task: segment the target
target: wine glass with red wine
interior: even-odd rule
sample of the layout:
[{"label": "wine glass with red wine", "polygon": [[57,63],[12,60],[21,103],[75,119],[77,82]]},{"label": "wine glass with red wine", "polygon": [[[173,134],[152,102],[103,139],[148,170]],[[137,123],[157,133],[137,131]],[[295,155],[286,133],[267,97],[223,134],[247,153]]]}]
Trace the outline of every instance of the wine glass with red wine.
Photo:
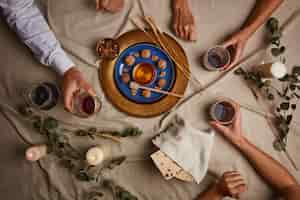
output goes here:
[{"label": "wine glass with red wine", "polygon": [[72,113],[80,117],[86,118],[91,116],[97,113],[101,110],[101,105],[102,107],[101,101],[98,96],[94,96],[90,94],[85,91],[79,90],[74,96],[73,98]]},{"label": "wine glass with red wine", "polygon": [[49,110],[52,108],[57,104],[60,94],[58,87],[55,84],[47,82],[40,82],[42,83],[37,83],[33,84],[26,88],[22,90],[22,94],[24,99],[27,104],[33,107],[43,110]]}]

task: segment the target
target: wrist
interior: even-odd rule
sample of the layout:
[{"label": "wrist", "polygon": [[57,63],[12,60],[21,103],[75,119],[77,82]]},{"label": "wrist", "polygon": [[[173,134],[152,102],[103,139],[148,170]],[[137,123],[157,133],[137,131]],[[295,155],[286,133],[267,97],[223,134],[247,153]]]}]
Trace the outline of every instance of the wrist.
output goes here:
[{"label": "wrist", "polygon": [[239,149],[241,149],[246,146],[248,142],[246,138],[243,136],[242,137],[234,141],[233,142],[234,145]]},{"label": "wrist", "polygon": [[244,37],[244,41],[245,39],[246,41],[250,38],[253,33],[252,29],[249,27],[245,27],[247,28],[242,28],[244,29],[240,30],[239,34],[240,34],[243,39]]},{"label": "wrist", "polygon": [[67,71],[65,71],[63,75],[65,76],[71,73],[77,72],[79,70],[74,66],[70,66]]},{"label": "wrist", "polygon": [[212,188],[211,190],[212,194],[212,200],[219,200],[225,197],[226,196],[222,190],[219,185],[219,183],[216,183]]},{"label": "wrist", "polygon": [[187,7],[188,7],[187,0],[173,0],[173,7],[175,10],[180,9]]}]

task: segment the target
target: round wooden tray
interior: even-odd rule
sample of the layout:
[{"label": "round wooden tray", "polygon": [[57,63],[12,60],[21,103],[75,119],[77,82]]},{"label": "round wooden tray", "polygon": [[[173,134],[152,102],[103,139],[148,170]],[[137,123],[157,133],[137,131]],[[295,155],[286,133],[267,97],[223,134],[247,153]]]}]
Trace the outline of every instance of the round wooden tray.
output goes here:
[{"label": "round wooden tray", "polygon": [[[153,117],[161,114],[171,109],[179,100],[179,98],[171,96],[166,96],[157,102],[150,104],[139,104],[131,101],[122,95],[115,83],[114,74],[115,64],[118,58],[111,60],[103,60],[99,69],[99,77],[101,85],[106,96],[111,102],[114,105],[120,110],[130,115],[138,117]],[[153,42],[143,31],[136,30],[125,33],[115,40],[119,45],[120,49],[120,53],[129,47],[135,44],[140,43],[148,43],[153,44]],[[185,91],[188,84],[188,80],[179,69],[180,68],[176,67],[176,79],[173,88],[169,91],[179,94],[184,94]],[[187,70],[189,71],[188,62],[186,55],[182,47],[169,35],[165,34],[168,41],[168,46],[175,50],[175,51],[181,59],[181,63],[184,63],[184,66],[187,66]]]}]

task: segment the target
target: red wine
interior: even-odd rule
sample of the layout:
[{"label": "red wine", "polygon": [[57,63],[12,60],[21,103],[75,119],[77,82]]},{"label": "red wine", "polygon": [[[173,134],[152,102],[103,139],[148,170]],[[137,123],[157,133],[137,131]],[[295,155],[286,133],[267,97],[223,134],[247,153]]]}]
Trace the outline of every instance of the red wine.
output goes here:
[{"label": "red wine", "polygon": [[92,96],[88,96],[86,97],[82,100],[82,108],[83,112],[84,112],[90,115],[91,113],[92,115],[95,111],[95,105],[96,107],[94,99]]},{"label": "red wine", "polygon": [[40,109],[44,110],[48,110],[52,108],[57,104],[59,96],[59,92],[58,88],[55,84],[47,82],[42,82],[44,83],[35,84],[29,88],[25,90],[26,101],[31,105],[38,107]]},{"label": "red wine", "polygon": [[214,114],[218,121],[219,120],[221,122],[228,122],[232,120],[234,118],[235,114],[235,110],[232,106],[232,105],[226,102],[221,102],[215,106]]}]

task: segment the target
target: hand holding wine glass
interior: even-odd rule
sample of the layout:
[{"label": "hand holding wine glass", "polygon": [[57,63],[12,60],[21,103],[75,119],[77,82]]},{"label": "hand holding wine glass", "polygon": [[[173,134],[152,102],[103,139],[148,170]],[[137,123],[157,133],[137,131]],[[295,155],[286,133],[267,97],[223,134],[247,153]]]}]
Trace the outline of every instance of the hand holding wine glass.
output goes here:
[{"label": "hand holding wine glass", "polygon": [[76,96],[78,92],[83,90],[84,91],[89,94],[93,97],[97,95],[96,94],[94,90],[90,84],[85,80],[82,74],[79,70],[74,67],[73,67],[65,73],[63,79],[63,83],[62,87],[64,98],[64,103],[65,107],[69,112],[73,112],[73,104]]}]

